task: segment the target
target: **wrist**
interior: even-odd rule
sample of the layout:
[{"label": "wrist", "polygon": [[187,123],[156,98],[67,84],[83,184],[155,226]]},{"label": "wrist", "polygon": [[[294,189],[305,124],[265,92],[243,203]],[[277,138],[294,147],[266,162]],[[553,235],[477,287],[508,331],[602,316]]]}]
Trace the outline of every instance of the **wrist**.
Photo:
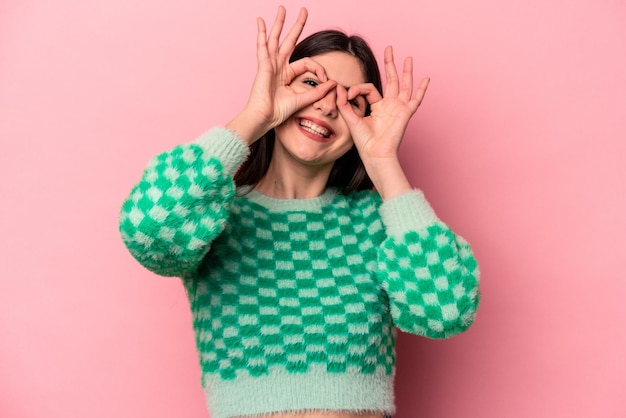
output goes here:
[{"label": "wrist", "polygon": [[388,158],[380,158],[364,159],[363,162],[366,170],[376,189],[383,199],[387,200],[413,190],[411,185],[403,170],[397,157],[392,157]]},{"label": "wrist", "polygon": [[266,133],[269,129],[263,126],[263,125],[254,121],[258,119],[248,113],[245,109],[224,126],[224,127],[236,133],[243,141],[249,145],[253,143]]}]

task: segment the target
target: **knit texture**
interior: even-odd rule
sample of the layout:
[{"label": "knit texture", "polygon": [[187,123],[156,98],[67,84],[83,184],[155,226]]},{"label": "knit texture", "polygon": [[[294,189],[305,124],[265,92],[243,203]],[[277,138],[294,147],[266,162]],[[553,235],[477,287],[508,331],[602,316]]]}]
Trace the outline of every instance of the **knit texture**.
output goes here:
[{"label": "knit texture", "polygon": [[197,346],[208,405],[214,418],[253,416],[283,411],[333,410],[394,412],[393,391],[395,328],[433,338],[445,338],[463,331],[473,322],[478,302],[478,266],[468,244],[438,219],[419,190],[383,202],[375,191],[355,192],[346,196],[331,188],[315,199],[276,200],[246,188],[236,190],[231,177],[247,156],[247,148],[232,132],[215,128],[193,144],[182,145],[156,157],[123,205],[120,218],[121,236],[132,254],[143,265],[157,274],[182,277],[190,301]]}]

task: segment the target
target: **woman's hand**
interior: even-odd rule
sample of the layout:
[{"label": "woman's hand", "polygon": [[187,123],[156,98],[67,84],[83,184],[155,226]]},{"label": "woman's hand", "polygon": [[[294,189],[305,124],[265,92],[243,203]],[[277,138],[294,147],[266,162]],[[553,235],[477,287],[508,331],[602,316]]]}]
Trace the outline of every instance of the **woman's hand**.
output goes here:
[{"label": "woman's hand", "polygon": [[[376,188],[384,198],[389,198],[411,188],[398,161],[398,150],[410,119],[420,106],[429,83],[429,78],[422,79],[417,89],[413,92],[413,67],[411,57],[406,58],[403,65],[402,80],[399,79],[394,61],[392,47],[386,47],[384,55],[384,65],[386,76],[386,83],[383,96],[371,83],[352,86],[348,91],[341,85],[337,85],[337,106],[350,130],[353,140],[366,169]],[[364,96],[370,106],[371,112],[367,117],[359,116],[348,102],[359,96]]]},{"label": "woman's hand", "polygon": [[[355,85],[347,91],[341,86],[337,86],[338,94],[338,108],[349,127],[356,146],[362,159],[396,157],[398,149],[410,119],[417,110],[424,96],[429,82],[428,77],[422,80],[417,90],[413,93],[412,57],[405,58],[401,84],[398,76],[394,61],[392,47],[386,47],[384,56],[386,84],[383,96],[371,83]],[[370,106],[371,112],[369,116],[361,117],[356,114],[348,102],[358,96],[364,96]]]},{"label": "woman's hand", "polygon": [[[268,36],[264,19],[257,18],[257,72],[246,108],[226,126],[235,131],[245,140],[250,143],[255,141],[269,130],[279,125],[297,111],[323,97],[336,83],[328,80],[323,68],[312,59],[307,57],[289,64],[289,59],[306,22],[308,14],[306,8],[301,9],[296,22],[282,42],[279,41],[285,21],[286,9],[281,5]],[[300,93],[294,92],[289,86],[293,79],[306,72],[314,73],[323,83],[313,89]]]}]

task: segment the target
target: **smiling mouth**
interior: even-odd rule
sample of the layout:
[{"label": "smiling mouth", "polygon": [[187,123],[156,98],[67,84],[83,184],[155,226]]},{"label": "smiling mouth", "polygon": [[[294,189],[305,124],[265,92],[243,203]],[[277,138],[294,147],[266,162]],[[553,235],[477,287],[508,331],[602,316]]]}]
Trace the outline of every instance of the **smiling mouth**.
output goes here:
[{"label": "smiling mouth", "polygon": [[299,119],[298,122],[299,126],[306,131],[313,134],[325,139],[329,138],[331,136],[332,132],[328,129],[313,122],[309,120],[303,119]]}]

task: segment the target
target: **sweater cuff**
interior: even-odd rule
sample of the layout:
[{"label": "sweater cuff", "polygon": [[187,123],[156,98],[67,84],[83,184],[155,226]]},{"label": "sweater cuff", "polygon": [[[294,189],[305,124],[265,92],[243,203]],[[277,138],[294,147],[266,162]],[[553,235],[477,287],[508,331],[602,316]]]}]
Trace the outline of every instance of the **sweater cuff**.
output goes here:
[{"label": "sweater cuff", "polygon": [[414,190],[393,198],[383,203],[380,208],[380,214],[388,236],[399,236],[409,231],[417,231],[439,221],[437,216],[425,197],[422,191],[418,190]]},{"label": "sweater cuff", "polygon": [[203,148],[207,157],[215,157],[221,162],[225,172],[230,175],[234,175],[239,168],[247,158],[250,152],[248,145],[233,132],[223,127],[216,127],[211,129],[196,140],[195,143]]}]

